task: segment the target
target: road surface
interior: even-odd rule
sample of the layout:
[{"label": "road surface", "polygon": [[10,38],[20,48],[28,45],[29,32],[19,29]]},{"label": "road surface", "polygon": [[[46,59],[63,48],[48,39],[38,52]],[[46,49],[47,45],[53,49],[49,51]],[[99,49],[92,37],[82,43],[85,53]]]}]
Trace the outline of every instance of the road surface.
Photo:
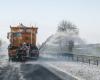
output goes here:
[{"label": "road surface", "polygon": [[75,79],[70,76],[69,76],[66,74],[62,72],[55,70],[57,69],[51,68],[50,67],[43,64],[40,64],[36,62],[34,63],[8,63],[0,67],[0,80],[77,80]]},{"label": "road surface", "polygon": [[55,69],[55,68],[51,67],[45,63],[48,63],[49,65],[49,62],[57,60],[58,59],[50,58],[40,57],[37,61],[31,60],[33,61],[21,62],[8,62],[6,58],[6,61],[2,62],[4,61],[1,61],[0,70],[0,80],[77,80],[71,76],[70,76],[65,73]]}]

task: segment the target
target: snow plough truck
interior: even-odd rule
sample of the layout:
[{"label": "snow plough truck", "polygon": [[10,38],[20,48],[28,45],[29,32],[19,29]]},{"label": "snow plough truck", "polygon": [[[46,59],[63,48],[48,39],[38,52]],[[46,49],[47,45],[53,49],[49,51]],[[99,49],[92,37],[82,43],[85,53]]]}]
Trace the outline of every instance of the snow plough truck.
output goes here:
[{"label": "snow plough truck", "polygon": [[21,22],[19,25],[15,26],[10,26],[10,30],[12,30],[7,34],[7,38],[8,38],[10,43],[8,47],[8,51],[9,61],[26,61],[24,60],[35,58],[33,59],[38,59],[39,55],[39,51],[36,45],[36,36],[38,28],[37,27],[29,26],[31,27],[24,26]]}]

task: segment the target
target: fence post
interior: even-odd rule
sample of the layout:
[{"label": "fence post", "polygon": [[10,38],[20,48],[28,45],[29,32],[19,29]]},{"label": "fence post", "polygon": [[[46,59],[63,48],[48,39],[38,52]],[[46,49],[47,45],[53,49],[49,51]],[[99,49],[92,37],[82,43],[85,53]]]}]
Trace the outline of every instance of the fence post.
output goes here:
[{"label": "fence post", "polygon": [[96,60],[97,64],[98,67],[98,60]]},{"label": "fence post", "polygon": [[69,59],[69,54],[68,56],[68,61]]},{"label": "fence post", "polygon": [[89,66],[90,64],[90,58],[89,60]]},{"label": "fence post", "polygon": [[78,55],[77,57],[77,63],[78,61]]},{"label": "fence post", "polygon": [[73,60],[73,55],[72,57],[72,62]]},{"label": "fence post", "polygon": [[82,57],[82,62],[84,62],[84,57]]}]

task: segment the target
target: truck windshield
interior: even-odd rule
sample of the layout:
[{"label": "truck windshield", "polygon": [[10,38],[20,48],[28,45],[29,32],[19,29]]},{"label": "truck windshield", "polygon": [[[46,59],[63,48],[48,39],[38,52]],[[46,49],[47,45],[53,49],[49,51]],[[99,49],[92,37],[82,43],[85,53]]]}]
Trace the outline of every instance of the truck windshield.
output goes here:
[{"label": "truck windshield", "polygon": [[19,32],[15,32],[17,33],[13,33],[13,36],[16,37],[21,37],[21,33]]}]

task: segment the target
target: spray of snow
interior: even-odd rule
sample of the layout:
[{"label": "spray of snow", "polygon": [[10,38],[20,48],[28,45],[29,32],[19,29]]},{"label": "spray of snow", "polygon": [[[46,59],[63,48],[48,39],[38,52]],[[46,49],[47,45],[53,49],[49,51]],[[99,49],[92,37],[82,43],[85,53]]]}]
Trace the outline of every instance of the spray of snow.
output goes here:
[{"label": "spray of snow", "polygon": [[75,34],[76,35],[72,34],[68,34],[68,32],[58,32],[56,33],[50,38],[48,42],[46,42],[45,46],[39,51],[42,53],[66,53],[68,50],[69,41],[72,40],[74,41],[75,46],[81,45],[85,45],[85,43],[79,36]]}]

